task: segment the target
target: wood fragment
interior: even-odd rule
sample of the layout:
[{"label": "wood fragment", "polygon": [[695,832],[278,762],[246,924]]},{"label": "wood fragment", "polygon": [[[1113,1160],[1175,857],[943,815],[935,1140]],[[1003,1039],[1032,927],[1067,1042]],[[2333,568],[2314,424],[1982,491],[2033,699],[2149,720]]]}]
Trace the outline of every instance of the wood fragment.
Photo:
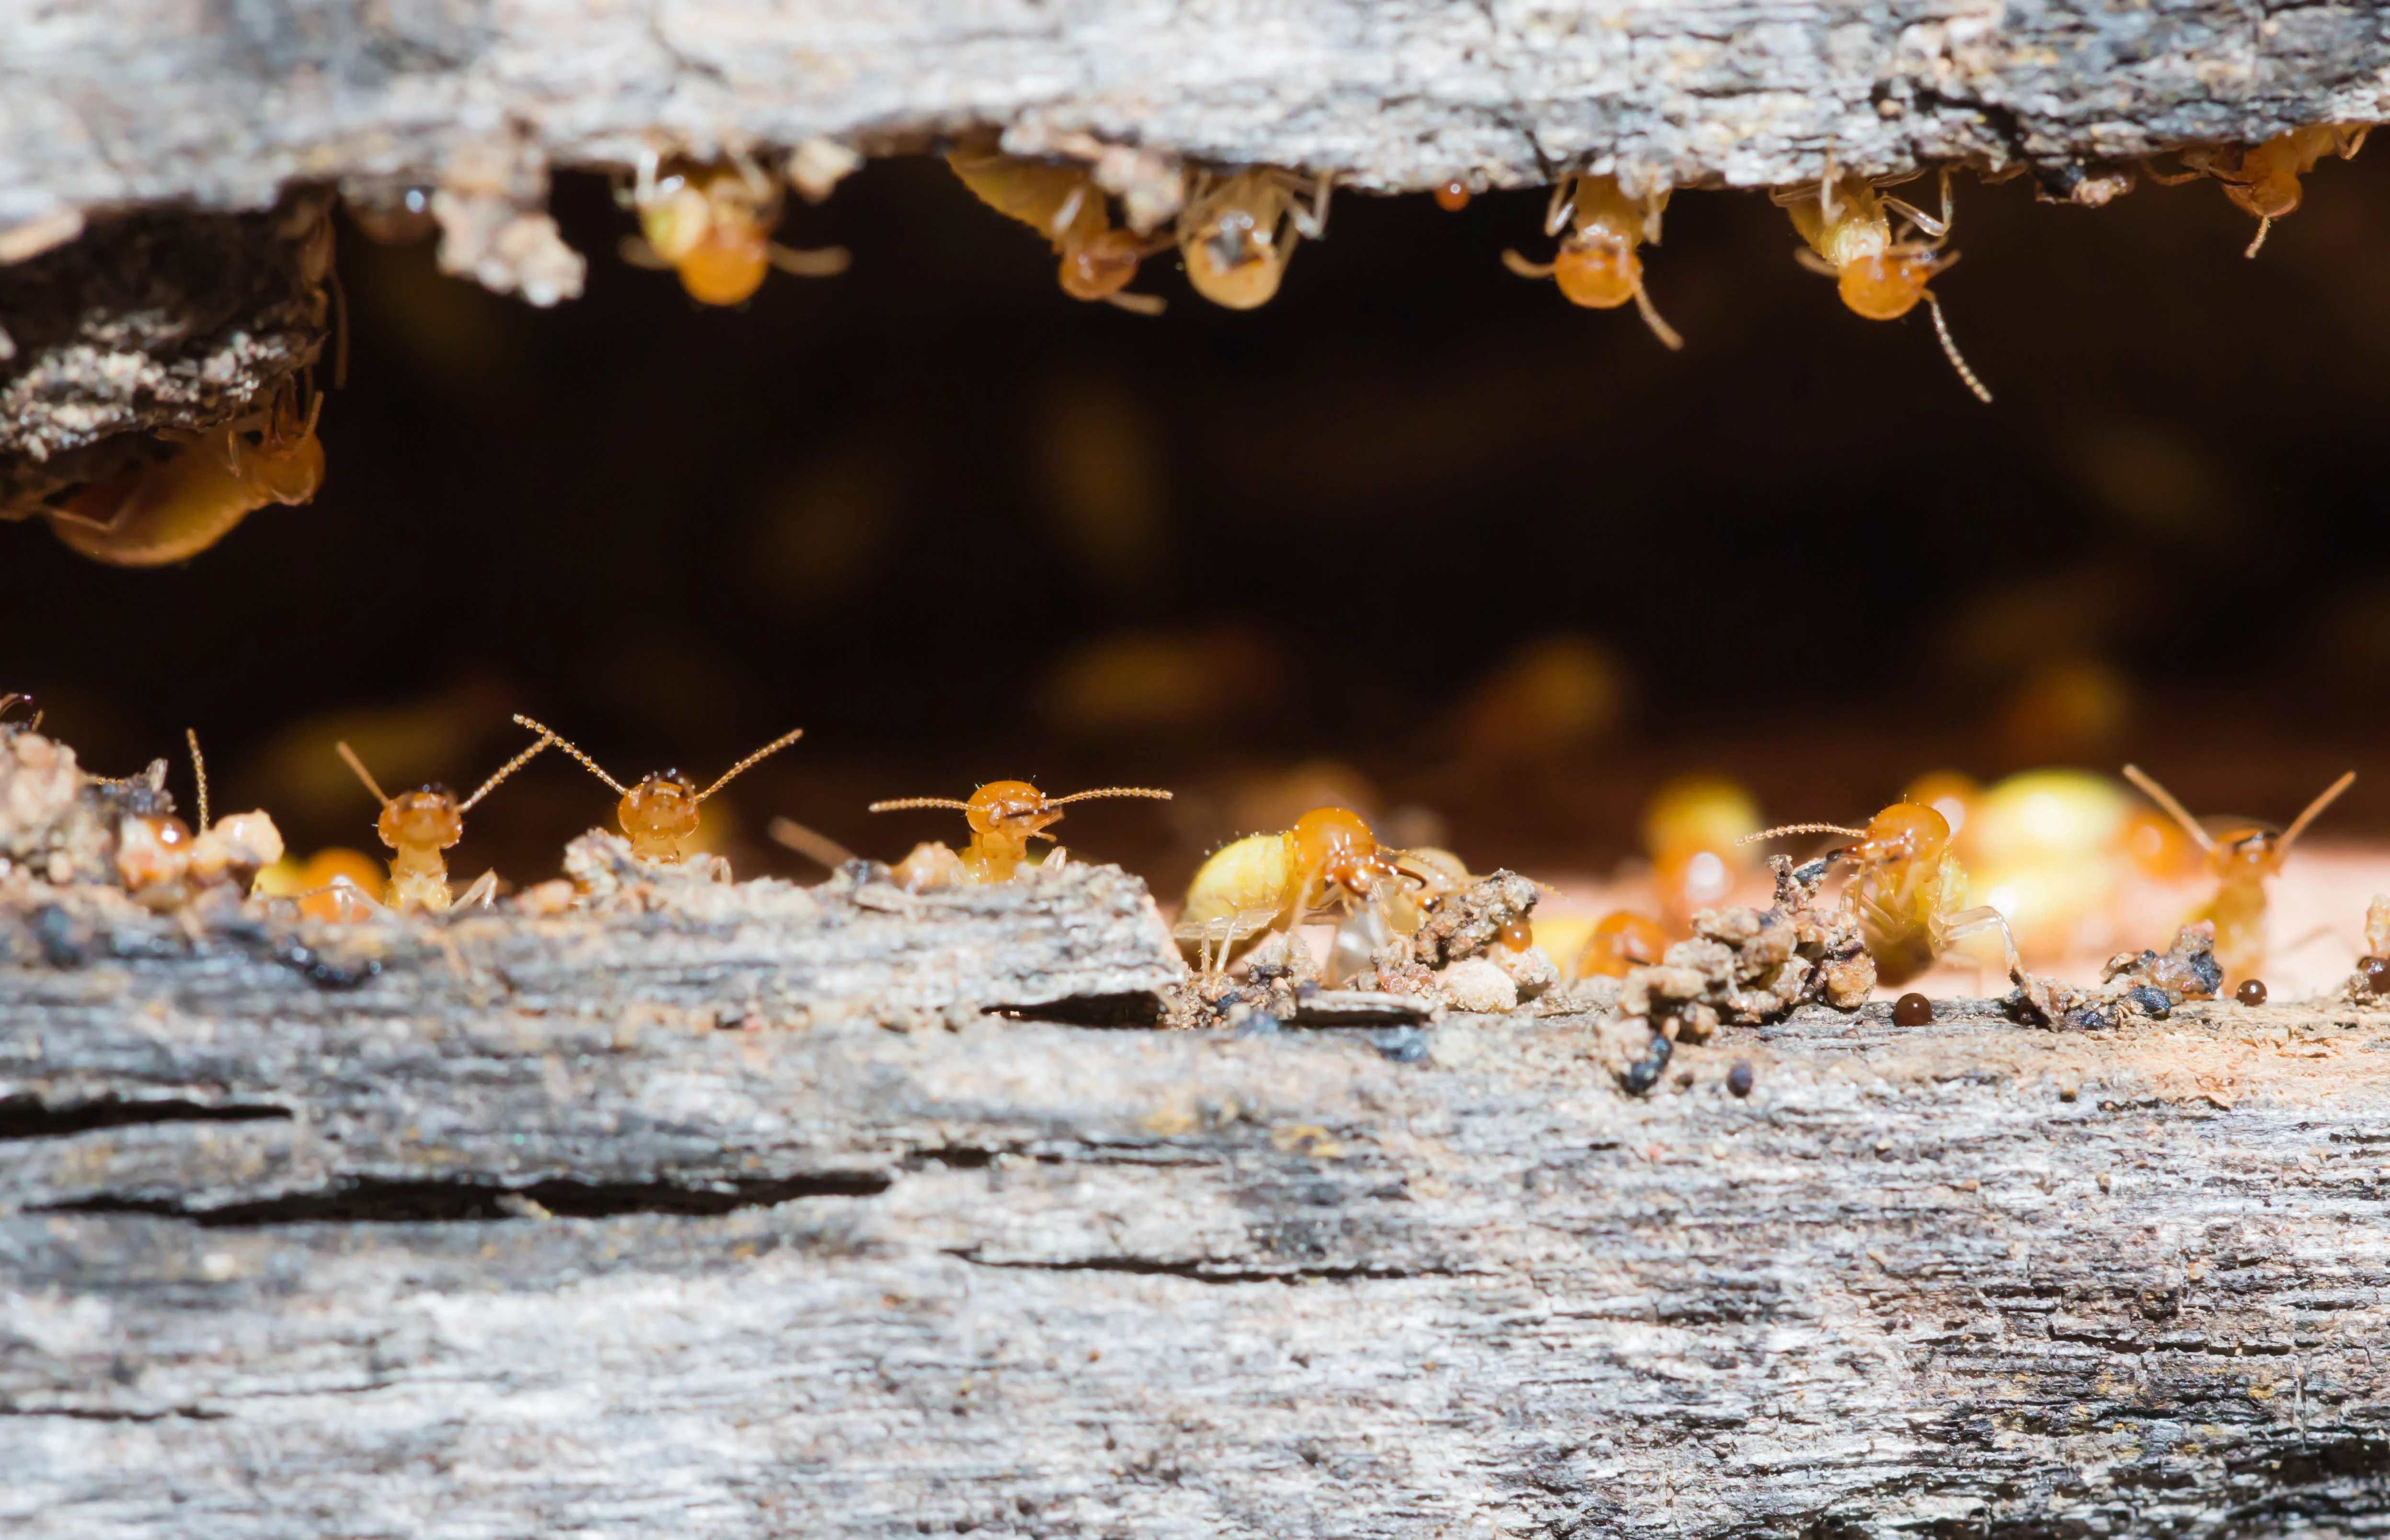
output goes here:
[{"label": "wood fragment", "polygon": [[[737,971],[769,992],[772,928],[620,920],[597,935],[542,920],[496,951],[478,920],[453,927],[462,970],[426,948],[351,992],[324,991],[276,962],[144,955],[0,967],[0,1511],[15,1534],[918,1533],[1408,1535],[1479,1522],[1510,1534],[2245,1533],[2310,1520],[2367,1530],[2390,1512],[2390,1015],[2205,1003],[2110,1034],[2037,1032],[1972,1002],[1920,1031],[1818,1008],[1680,1049],[1648,1099],[1617,1088],[1633,1044],[1600,1013],[1244,1035],[1106,1030],[974,1016],[957,1031],[893,1033],[822,1012],[810,1027],[718,1031]],[[1723,1084],[1736,1059],[1756,1070],[1747,1100]]]}]

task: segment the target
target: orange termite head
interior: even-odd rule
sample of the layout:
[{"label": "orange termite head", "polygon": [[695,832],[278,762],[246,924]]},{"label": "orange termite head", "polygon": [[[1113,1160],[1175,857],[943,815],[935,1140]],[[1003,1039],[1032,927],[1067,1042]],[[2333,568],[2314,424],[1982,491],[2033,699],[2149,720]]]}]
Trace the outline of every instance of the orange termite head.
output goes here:
[{"label": "orange termite head", "polygon": [[302,412],[296,381],[289,381],[269,411],[254,443],[236,451],[242,476],[256,489],[289,506],[311,501],[323,481],[326,467],[325,449],[315,431],[324,396],[318,391],[309,391],[309,403]]},{"label": "orange termite head", "polygon": [[770,267],[770,234],[780,214],[777,185],[735,164],[680,170],[656,180],[640,199],[637,211],[643,235],[657,257],[675,267],[688,294],[701,303],[722,306],[742,303],[760,288]]},{"label": "orange termite head", "polygon": [[1273,298],[1280,284],[1288,253],[1277,241],[1273,220],[1266,222],[1244,206],[1227,202],[1214,209],[1201,225],[1182,241],[1182,251],[1190,282],[1205,298],[1224,307],[1240,310],[1256,308]]},{"label": "orange termite head", "polygon": [[447,849],[459,841],[462,831],[462,811],[456,796],[443,786],[435,784],[394,795],[384,804],[377,823],[378,833],[384,843],[395,851],[405,847]]},{"label": "orange termite head", "polygon": [[1654,918],[1630,911],[1616,911],[1603,918],[1592,930],[1578,963],[1579,976],[1624,978],[1633,967],[1658,964],[1671,943],[1667,931]]},{"label": "orange termite head", "polygon": [[1925,297],[1931,278],[1956,259],[1924,248],[1895,248],[1878,255],[1858,257],[1844,264],[1837,272],[1838,289],[1846,306],[1865,318],[1892,321],[1905,314]]},{"label": "orange termite head", "polygon": [[1014,780],[991,782],[979,788],[963,806],[966,818],[974,834],[987,834],[1000,831],[1022,838],[1034,836],[1063,816],[1044,793],[1029,783]]},{"label": "orange termite head", "polygon": [[2221,879],[2269,878],[2280,870],[2285,853],[2282,831],[2266,826],[2253,825],[2225,829],[2213,835],[2214,843],[2205,854],[2211,874]]},{"label": "orange termite head", "polygon": [[2221,879],[2266,878],[2276,874],[2288,852],[2306,830],[2354,782],[2356,772],[2346,772],[2320,793],[2299,814],[2288,829],[2278,831],[2265,825],[2251,824],[2231,827],[2213,835],[2192,817],[2179,801],[2138,766],[2127,764],[2123,772],[2127,779],[2152,798],[2204,851],[2211,874]]},{"label": "orange termite head", "polygon": [[1935,808],[1900,802],[1881,810],[1869,823],[1860,841],[1845,852],[1848,860],[1863,865],[1879,865],[1903,861],[1937,861],[1949,847],[1951,832],[1947,819]]},{"label": "orange termite head", "polygon": [[1356,897],[1366,897],[1379,881],[1406,875],[1381,849],[1366,821],[1357,814],[1342,807],[1330,806],[1312,810],[1300,817],[1291,830],[1298,868],[1320,870],[1325,879]]},{"label": "orange termite head", "polygon": [[1563,240],[1553,263],[1553,278],[1563,296],[1578,306],[1604,309],[1617,308],[1635,300],[1641,284],[1640,258],[1631,247],[1612,241],[1571,237]]},{"label": "orange termite head", "polygon": [[1148,246],[1132,230],[1107,229],[1086,240],[1065,243],[1059,274],[1060,286],[1072,297],[1086,301],[1103,300],[1121,291],[1135,276]]},{"label": "orange termite head", "polygon": [[616,812],[621,828],[636,846],[660,841],[676,842],[694,834],[699,827],[700,795],[693,781],[675,769],[651,774],[622,795]]}]

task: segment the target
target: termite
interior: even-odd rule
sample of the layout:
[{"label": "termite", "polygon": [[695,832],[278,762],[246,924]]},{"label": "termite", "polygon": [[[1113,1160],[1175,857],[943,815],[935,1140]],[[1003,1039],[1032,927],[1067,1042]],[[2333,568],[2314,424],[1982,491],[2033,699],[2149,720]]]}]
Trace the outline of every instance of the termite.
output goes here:
[{"label": "termite", "polygon": [[2247,979],[2258,973],[2266,959],[2267,880],[2277,875],[2297,838],[2355,781],[2356,772],[2346,772],[2313,800],[2286,830],[2251,822],[2230,822],[2211,834],[2166,789],[2134,764],[2126,764],[2122,774],[2169,815],[2204,853],[2209,872],[2218,883],[2215,895],[2191,918],[2214,921],[2217,938],[2215,952],[2229,979]]},{"label": "termite", "polygon": [[180,445],[161,463],[77,489],[57,506],[39,507],[62,542],[87,558],[123,567],[157,567],[187,560],[214,545],[252,511],[273,503],[302,505],[315,497],[325,474],[325,453],[315,432],[323,397],[310,389],[308,406],[301,412],[297,380],[286,379],[270,405]]},{"label": "termite", "polygon": [[2217,181],[2229,200],[2259,220],[2258,230],[2243,255],[2254,259],[2264,244],[2273,221],[2296,210],[2303,197],[2300,182],[2326,154],[2351,160],[2365,141],[2371,125],[2318,125],[2292,130],[2248,149],[2195,148],[2179,151],[2178,158],[2189,170],[2176,174],[2162,173],[2145,162],[2150,176],[2163,186],[2176,186],[2205,177]]},{"label": "termite", "polygon": [[1425,878],[1405,872],[1392,853],[1380,846],[1367,822],[1357,813],[1332,805],[1305,812],[1287,832],[1254,834],[1230,843],[1211,856],[1196,874],[1173,931],[1179,940],[1197,943],[1203,969],[1225,964],[1230,948],[1245,938],[1272,928],[1291,933],[1315,910],[1333,903],[1368,903],[1381,883],[1402,878],[1424,883]]},{"label": "termite", "polygon": [[1534,263],[1515,250],[1505,250],[1502,260],[1512,272],[1529,278],[1553,277],[1563,297],[1578,306],[1613,310],[1632,300],[1655,337],[1671,351],[1682,349],[1683,339],[1660,316],[1644,286],[1638,245],[1647,240],[1656,244],[1669,192],[1661,190],[1638,201],[1627,197],[1613,175],[1566,178],[1554,188],[1544,228],[1548,236],[1566,230],[1553,263]]},{"label": "termite", "polygon": [[376,828],[380,840],[393,851],[383,903],[400,912],[418,908],[435,913],[448,911],[453,904],[486,905],[495,892],[496,873],[486,872],[469,886],[460,900],[452,900],[443,852],[462,839],[462,816],[498,786],[557,739],[544,731],[540,740],[508,762],[470,796],[460,802],[449,789],[433,783],[392,797],[384,793],[361,760],[345,741],[336,743],[336,751],[381,806]]},{"label": "termite", "polygon": [[748,768],[802,738],[803,728],[794,729],[741,759],[701,792],[691,779],[675,768],[649,775],[635,787],[624,788],[578,747],[526,715],[516,714],[512,720],[555,743],[620,795],[616,817],[636,860],[671,865],[685,859],[682,842],[696,833],[700,821],[700,805]]},{"label": "termite", "polygon": [[1879,983],[1898,984],[1922,974],[1955,943],[1975,934],[1997,930],[2002,938],[2007,966],[2013,971],[2018,957],[2003,915],[1992,906],[1962,907],[1967,891],[1966,874],[1950,849],[1952,838],[1949,823],[1934,808],[1898,802],[1878,812],[1864,829],[1819,823],[1783,826],[1746,837],[1747,842],[1803,833],[1832,833],[1852,837],[1858,842],[1828,853],[1821,860],[1850,868],[1842,901],[1858,925],[1863,943],[1875,963]]},{"label": "termite", "polygon": [[[1926,302],[1945,353],[1967,388],[1986,404],[1994,398],[1959,353],[1930,281],[1957,263],[1960,253],[1946,251],[1954,209],[1948,172],[1940,176],[1942,212],[1938,219],[1900,199],[1885,197],[1864,178],[1827,176],[1814,188],[1780,189],[1771,197],[1787,211],[1807,247],[1793,253],[1804,266],[1837,279],[1841,298],[1851,310],[1869,319],[1892,320],[1907,314],[1921,300]],[[1926,237],[1894,240],[1891,219],[1895,214]]]},{"label": "termite", "polygon": [[792,250],[771,240],[784,204],[780,186],[743,153],[714,163],[665,162],[651,148],[642,154],[628,199],[641,225],[641,236],[626,237],[620,248],[624,260],[641,267],[675,270],[691,299],[715,307],[739,304],[752,296],[774,266],[798,276],[829,276],[845,271],[851,259],[844,249]]},{"label": "termite", "polygon": [[947,879],[973,883],[992,883],[1012,879],[1027,859],[1031,839],[1052,839],[1042,831],[1061,818],[1063,805],[1092,799],[1124,797],[1171,800],[1173,793],[1160,789],[1127,787],[1100,788],[1061,797],[1049,797],[1026,781],[1008,780],[983,784],[968,800],[925,797],[887,800],[868,804],[872,814],[930,807],[962,811],[972,836],[951,867],[945,862],[919,862],[909,874],[916,885],[936,885],[943,868]]},{"label": "termite", "polygon": [[966,186],[993,210],[1025,224],[1047,238],[1060,257],[1059,283],[1065,293],[1082,301],[1102,301],[1139,314],[1160,314],[1165,306],[1161,297],[1124,292],[1145,257],[1168,248],[1168,238],[1138,237],[1134,230],[1111,226],[1106,197],[1086,166],[1019,159],[980,145],[957,147],[947,155],[948,164]]},{"label": "termite", "polygon": [[1224,176],[1201,173],[1177,222],[1178,243],[1190,283],[1201,296],[1227,309],[1248,310],[1267,302],[1278,291],[1287,263],[1300,237],[1324,238],[1331,184],[1329,173],[1311,179],[1279,168],[1261,167]]}]

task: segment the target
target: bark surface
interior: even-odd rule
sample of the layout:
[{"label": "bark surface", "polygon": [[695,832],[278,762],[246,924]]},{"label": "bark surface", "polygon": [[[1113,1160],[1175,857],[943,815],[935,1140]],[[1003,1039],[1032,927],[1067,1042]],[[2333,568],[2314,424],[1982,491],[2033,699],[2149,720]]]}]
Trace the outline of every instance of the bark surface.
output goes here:
[{"label": "bark surface", "polygon": [[[976,933],[1017,930],[1057,981],[927,986],[906,1009],[810,1008],[782,970],[841,931],[680,916],[463,922],[342,989],[294,960],[32,925],[0,981],[0,1519],[23,1535],[915,1534],[2040,1534],[2390,1531],[2389,1015],[2204,1004],[2117,1034],[2050,1034],[1955,1002],[1927,1029],[1821,1010],[1681,1050],[1652,1096],[1625,1096],[1616,1073],[1640,1048],[1597,1012],[1225,1036],[1004,1020],[980,1007],[1150,990],[1160,934],[1091,873]],[[905,943],[899,982],[944,966]],[[883,943],[938,921],[884,915]]]},{"label": "bark surface", "polygon": [[1875,174],[1954,157],[2049,171],[2196,140],[2258,140],[2299,122],[2384,119],[2390,43],[2379,7],[2352,4],[2261,7],[2218,0],[2125,7],[2079,0],[1262,0],[1191,6],[1163,0],[786,0],[508,3],[469,0],[180,6],[147,0],[6,0],[0,20],[0,229],[56,211],[182,200],[220,208],[263,207],[296,179],[498,183],[549,165],[630,164],[644,148],[790,147],[818,137],[890,146],[975,123],[1006,127],[1016,149],[1047,148],[1075,133],[1218,164],[1284,163],[1380,190],[1425,187],[1455,174],[1521,186],[1580,166],[1680,186],[1786,184],[1818,177],[1830,152],[1843,169]]}]

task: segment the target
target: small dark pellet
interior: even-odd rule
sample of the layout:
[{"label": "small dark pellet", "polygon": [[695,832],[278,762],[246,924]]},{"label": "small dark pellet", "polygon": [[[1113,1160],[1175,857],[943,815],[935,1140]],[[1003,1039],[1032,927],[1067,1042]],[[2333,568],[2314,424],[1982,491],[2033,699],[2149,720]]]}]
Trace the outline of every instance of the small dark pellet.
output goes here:
[{"label": "small dark pellet", "polygon": [[2242,1005],[2252,1007],[2263,1005],[2268,997],[2268,988],[2261,980],[2250,979],[2242,982],[2235,991],[2235,997]]},{"label": "small dark pellet", "polygon": [[1932,1003],[1925,995],[1914,992],[1901,995],[1893,1006],[1893,1020],[1895,1025],[1910,1027],[1930,1024],[1934,1019]]},{"label": "small dark pellet", "polygon": [[2390,994],[2390,958],[2379,956],[2367,956],[2360,961],[2360,968],[2371,992],[2377,995]]},{"label": "small dark pellet", "polygon": [[1733,1096],[1739,1098],[1747,1097],[1753,1089],[1754,1079],[1754,1068],[1748,1059],[1737,1059],[1731,1067],[1727,1077],[1727,1087]]}]

